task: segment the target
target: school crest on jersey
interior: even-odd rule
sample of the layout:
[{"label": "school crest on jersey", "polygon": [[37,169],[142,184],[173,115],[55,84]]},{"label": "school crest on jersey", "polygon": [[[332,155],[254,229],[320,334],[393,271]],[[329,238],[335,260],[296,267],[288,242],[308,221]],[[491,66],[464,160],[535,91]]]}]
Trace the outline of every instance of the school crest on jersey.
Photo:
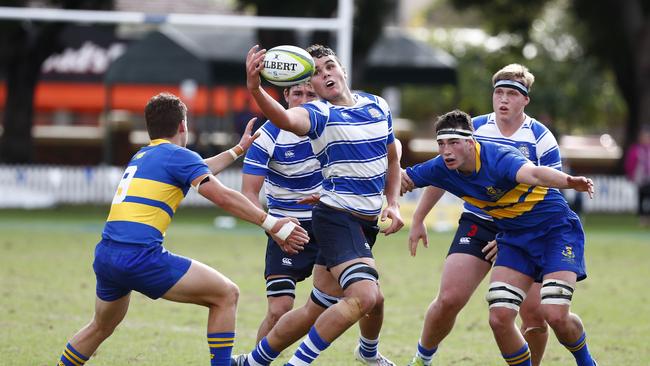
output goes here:
[{"label": "school crest on jersey", "polygon": [[529,149],[527,145],[520,145],[519,144],[518,149],[527,159],[530,159],[530,153]]},{"label": "school crest on jersey", "polygon": [[352,118],[350,114],[346,112],[341,112],[341,116],[346,120],[348,120]]},{"label": "school crest on jersey", "polygon": [[378,110],[374,108],[370,108],[368,111],[370,115],[374,118],[378,118],[382,116],[381,112]]},{"label": "school crest on jersey", "polygon": [[490,186],[486,187],[486,189],[488,196],[494,201],[496,201],[500,199],[505,193],[503,190]]},{"label": "school crest on jersey", "polygon": [[561,253],[562,254],[564,258],[562,260],[566,262],[574,262],[575,254],[573,251],[572,247],[567,245]]},{"label": "school crest on jersey", "polygon": [[292,158],[296,155],[295,154],[293,150],[287,150],[286,152],[285,150],[284,156],[285,154],[285,158]]}]

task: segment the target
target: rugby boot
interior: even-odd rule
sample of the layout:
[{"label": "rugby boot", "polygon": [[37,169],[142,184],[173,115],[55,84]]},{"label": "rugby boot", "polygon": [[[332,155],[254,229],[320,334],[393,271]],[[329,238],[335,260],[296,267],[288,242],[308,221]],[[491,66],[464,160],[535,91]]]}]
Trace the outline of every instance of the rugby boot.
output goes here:
[{"label": "rugby boot", "polygon": [[238,355],[233,355],[231,358],[230,366],[247,366],[247,361],[246,363],[247,358],[247,354],[240,354]]},{"label": "rugby boot", "polygon": [[423,360],[419,357],[415,356],[407,366],[426,366]]},{"label": "rugby boot", "polygon": [[371,366],[396,366],[393,362],[389,360],[378,352],[376,358],[372,359],[368,359],[363,356],[360,352],[360,347],[361,346],[357,345],[354,351],[354,353],[356,360],[366,365]]}]

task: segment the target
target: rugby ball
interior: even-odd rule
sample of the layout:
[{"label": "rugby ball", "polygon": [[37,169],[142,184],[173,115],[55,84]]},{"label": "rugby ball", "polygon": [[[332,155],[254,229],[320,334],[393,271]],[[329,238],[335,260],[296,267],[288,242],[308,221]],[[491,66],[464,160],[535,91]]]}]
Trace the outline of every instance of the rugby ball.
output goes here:
[{"label": "rugby ball", "polygon": [[314,73],[315,66],[313,58],[303,49],[298,47],[287,45],[284,45],[271,48],[267,51],[263,62],[264,66],[260,73],[264,79],[277,86],[286,87],[302,83],[308,81]]}]

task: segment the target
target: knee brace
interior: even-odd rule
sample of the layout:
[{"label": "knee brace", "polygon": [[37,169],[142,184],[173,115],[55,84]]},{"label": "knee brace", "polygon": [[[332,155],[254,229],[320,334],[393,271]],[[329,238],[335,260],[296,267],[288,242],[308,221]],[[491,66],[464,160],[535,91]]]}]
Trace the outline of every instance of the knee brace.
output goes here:
[{"label": "knee brace", "polygon": [[516,287],[504,282],[493,282],[490,283],[488,292],[486,296],[486,300],[489,304],[489,308],[496,307],[505,307],[514,310],[518,312],[521,304],[526,296],[524,291]]},{"label": "knee brace", "polygon": [[379,274],[375,269],[368,265],[364,263],[354,263],[345,269],[341,274],[339,278],[339,284],[341,288],[345,290],[347,287],[356,282],[367,280],[377,282],[379,278]]},{"label": "knee brace", "polygon": [[332,296],[324,293],[318,289],[314,287],[311,293],[311,300],[316,304],[326,309],[334,305],[339,301],[339,297]]},{"label": "knee brace", "polygon": [[267,297],[274,297],[289,296],[295,299],[295,292],[296,284],[295,280],[291,277],[280,277],[276,278],[270,279],[266,281],[266,291]]},{"label": "knee brace", "polygon": [[572,296],[575,288],[565,281],[554,279],[547,279],[543,281],[542,287],[540,292],[541,296],[541,304],[567,305],[571,305]]}]

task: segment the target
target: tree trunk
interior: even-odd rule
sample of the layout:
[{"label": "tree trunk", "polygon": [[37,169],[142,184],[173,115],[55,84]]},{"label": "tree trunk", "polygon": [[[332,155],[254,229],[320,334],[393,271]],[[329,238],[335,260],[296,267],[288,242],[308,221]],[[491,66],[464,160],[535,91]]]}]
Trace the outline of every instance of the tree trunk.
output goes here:
[{"label": "tree trunk", "polygon": [[0,159],[6,163],[30,163],[33,158],[33,140],[31,131],[33,116],[33,104],[35,87],[37,78],[28,57],[15,56],[8,67],[8,72],[6,82],[7,89],[6,106],[4,113],[4,130],[0,144]]},{"label": "tree trunk", "polygon": [[52,23],[41,25],[30,23],[24,23],[21,27],[16,27],[13,39],[15,46],[8,58],[6,73],[6,86],[7,92],[4,115],[4,129],[0,145],[0,161],[6,163],[30,163],[33,159],[33,141],[32,132],[35,88],[40,76],[40,69],[44,60],[58,48],[57,38],[64,26],[62,23]]},{"label": "tree trunk", "polygon": [[636,65],[637,75],[636,82],[638,98],[638,112],[634,130],[628,129],[630,133],[626,140],[626,147],[637,139],[640,129],[650,127],[650,18],[646,17],[638,33],[638,41],[636,46],[638,51],[636,59]]}]

